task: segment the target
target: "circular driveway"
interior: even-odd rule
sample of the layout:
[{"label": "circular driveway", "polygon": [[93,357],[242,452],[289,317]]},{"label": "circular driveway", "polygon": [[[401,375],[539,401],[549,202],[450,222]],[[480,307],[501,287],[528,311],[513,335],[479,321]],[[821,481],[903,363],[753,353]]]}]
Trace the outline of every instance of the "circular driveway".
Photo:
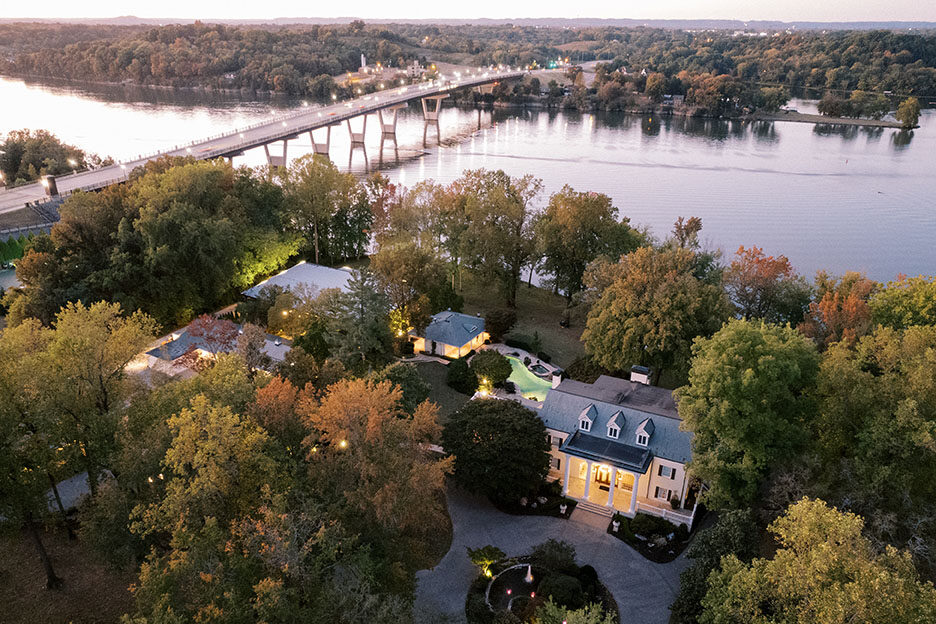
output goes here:
[{"label": "circular driveway", "polygon": [[592,565],[617,602],[621,616],[621,624],[668,624],[670,606],[678,590],[680,572],[689,564],[683,555],[670,564],[656,564],[644,558],[624,543],[604,532],[608,519],[577,509],[569,520],[539,516],[512,516],[496,510],[485,498],[472,495],[450,485],[447,494],[448,506],[453,526],[453,541],[449,551],[434,569],[417,571],[415,606],[418,621],[435,622],[442,621],[465,622],[464,608],[467,591],[477,572],[467,555],[467,549],[492,544],[511,556],[527,555],[533,547],[551,538],[565,541],[575,546],[577,563]]}]

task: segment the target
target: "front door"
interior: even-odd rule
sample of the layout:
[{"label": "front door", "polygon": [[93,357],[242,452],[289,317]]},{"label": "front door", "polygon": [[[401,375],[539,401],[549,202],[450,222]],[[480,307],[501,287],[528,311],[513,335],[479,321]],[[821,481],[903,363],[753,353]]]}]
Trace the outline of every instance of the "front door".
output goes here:
[{"label": "front door", "polygon": [[595,481],[601,490],[608,491],[610,486],[610,479],[611,469],[607,466],[600,465],[595,467]]}]

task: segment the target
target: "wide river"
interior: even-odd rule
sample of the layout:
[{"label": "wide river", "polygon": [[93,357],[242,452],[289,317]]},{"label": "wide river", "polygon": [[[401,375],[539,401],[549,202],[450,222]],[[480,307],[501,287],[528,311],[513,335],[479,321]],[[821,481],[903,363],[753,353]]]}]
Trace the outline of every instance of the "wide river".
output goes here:
[{"label": "wide river", "polygon": [[[856,269],[877,280],[890,280],[900,273],[936,275],[936,111],[926,111],[916,132],[783,122],[751,123],[529,110],[484,111],[479,118],[478,111],[446,108],[441,116],[441,146],[431,130],[424,148],[421,112],[414,106],[400,114],[397,151],[387,142],[381,151],[379,127],[372,118],[368,125],[366,150],[350,151],[347,128],[333,128],[331,156],[338,166],[362,174],[378,168],[393,181],[408,185],[429,178],[448,183],[469,168],[503,169],[512,175],[532,174],[544,180],[543,202],[563,185],[609,194],[622,215],[663,239],[678,216],[701,216],[705,245],[723,249],[728,257],[741,245],[762,247],[768,254],[788,256],[799,271],[809,277],[822,268],[834,274]],[[45,128],[85,150],[124,159],[252,123],[304,104],[298,100],[118,87],[87,87],[30,83],[0,77],[0,134],[19,128]],[[312,151],[308,135],[289,143],[290,158]],[[262,148],[235,159],[235,164],[257,165],[265,162]],[[814,102],[796,101],[790,104],[801,112],[815,111]]]}]

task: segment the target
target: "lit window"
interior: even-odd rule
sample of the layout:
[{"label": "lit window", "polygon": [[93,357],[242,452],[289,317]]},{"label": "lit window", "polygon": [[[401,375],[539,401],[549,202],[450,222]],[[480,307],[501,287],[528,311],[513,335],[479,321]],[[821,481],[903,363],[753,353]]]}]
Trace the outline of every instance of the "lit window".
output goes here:
[{"label": "lit window", "polygon": [[670,491],[664,488],[656,487],[655,490],[655,498],[663,500],[669,500]]},{"label": "lit window", "polygon": [[638,434],[636,440],[637,445],[646,447],[648,444],[649,438],[647,435],[643,434]]}]

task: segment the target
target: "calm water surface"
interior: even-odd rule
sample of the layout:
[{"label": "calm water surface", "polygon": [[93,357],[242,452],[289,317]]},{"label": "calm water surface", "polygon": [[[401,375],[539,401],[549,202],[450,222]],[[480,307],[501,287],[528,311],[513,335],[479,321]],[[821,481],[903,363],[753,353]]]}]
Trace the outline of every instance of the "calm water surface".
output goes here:
[{"label": "calm water surface", "polygon": [[[874,279],[887,280],[899,273],[936,275],[936,113],[926,110],[919,129],[909,135],[895,130],[789,123],[747,123],[606,114],[588,115],[542,111],[484,111],[479,118],[475,110],[445,109],[441,124],[442,144],[437,146],[433,129],[424,148],[421,114],[413,107],[401,113],[396,150],[390,141],[381,146],[377,123],[370,119],[367,149],[350,151],[346,128],[334,128],[331,155],[339,167],[361,173],[380,168],[390,179],[408,186],[428,177],[446,183],[470,168],[500,168],[513,175],[531,173],[545,180],[545,198],[564,185],[610,194],[623,216],[665,238],[677,216],[701,216],[705,243],[732,253],[740,245],[759,245],[769,254],[786,254],[800,272],[862,270]],[[47,128],[65,140],[87,150],[122,159],[249,124],[303,104],[298,100],[123,88],[40,85],[0,77],[0,133],[17,128]],[[288,144],[290,158],[312,151],[306,135]],[[263,164],[263,150],[254,150],[235,160],[235,164]],[[792,105],[802,112],[814,111],[814,102],[796,101]]]}]

